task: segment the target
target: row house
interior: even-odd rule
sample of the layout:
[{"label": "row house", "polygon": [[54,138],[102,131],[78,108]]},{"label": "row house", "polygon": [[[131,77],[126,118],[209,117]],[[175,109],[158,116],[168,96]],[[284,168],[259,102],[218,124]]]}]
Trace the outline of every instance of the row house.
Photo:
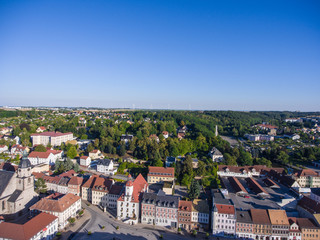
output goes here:
[{"label": "row house", "polygon": [[58,230],[58,218],[50,214],[44,213],[40,213],[34,217],[24,224],[20,224],[8,222],[0,222],[0,239],[8,239],[31,240],[29,239],[35,240],[39,240],[43,239],[50,240],[54,238]]},{"label": "row house", "polygon": [[268,214],[267,210],[263,209],[251,209],[250,211],[252,219],[253,225],[253,236],[254,234],[256,240],[271,240],[270,238],[272,234],[272,227]]},{"label": "row house", "polygon": [[253,226],[254,226],[251,215],[249,211],[237,211],[236,214],[237,221],[236,222],[236,237],[239,238],[249,239],[253,239],[255,238],[253,232]]},{"label": "row house", "polygon": [[225,204],[214,204],[213,215],[212,214],[213,223],[212,227],[213,226],[212,230],[214,235],[224,235],[226,234],[231,235],[235,235],[236,218],[236,214],[235,209],[233,205]]},{"label": "row house", "polygon": [[194,199],[192,203],[192,209],[191,216],[192,228],[197,230],[201,230],[203,229],[208,230],[209,228],[209,220],[210,214],[208,202],[206,200]]},{"label": "row house", "polygon": [[82,187],[82,199],[90,202],[95,205],[102,207],[103,209],[108,208],[109,208],[113,209],[117,207],[117,201],[121,194],[122,194],[123,188],[123,184],[119,183],[115,183],[112,179],[101,177],[95,175],[91,177],[90,177],[87,182],[84,183]]},{"label": "row house", "polygon": [[149,165],[148,170],[147,180],[149,184],[155,183],[172,182],[174,181],[174,168],[170,167],[156,167],[150,166]]},{"label": "row house", "polygon": [[289,235],[289,223],[287,215],[285,210],[279,210],[269,209],[268,212],[270,220],[272,227],[272,240],[276,240],[287,239],[287,238]]},{"label": "row house", "polygon": [[117,201],[117,220],[121,220],[125,223],[130,224],[137,224],[138,222],[140,210],[140,200],[144,192],[148,192],[148,184],[141,174],[140,173],[134,181],[131,176],[132,175],[128,175],[129,179],[126,183],[125,188],[125,192],[121,195]]},{"label": "row house", "polygon": [[72,176],[69,181],[68,184],[68,192],[77,196],[81,196],[81,186],[83,182],[83,178],[75,176]]},{"label": "row house", "polygon": [[290,217],[289,219],[288,217],[289,225],[290,225],[289,228],[289,236],[288,240],[300,240],[302,239],[301,232],[301,231],[298,224],[297,220],[298,219],[294,217]]},{"label": "row house", "polygon": [[179,197],[175,196],[167,195],[163,192],[159,190],[158,194],[152,193],[143,193],[141,204],[141,223],[146,224],[151,224],[166,227],[177,228],[178,224],[178,211]]},{"label": "row house", "polygon": [[179,228],[184,229],[188,231],[192,230],[192,202],[190,201],[181,201],[183,200],[179,201],[178,214],[178,224]]},{"label": "row house", "polygon": [[31,137],[33,146],[42,144],[42,145],[46,146],[48,145],[55,146],[59,146],[63,143],[73,140],[73,133],[71,132],[66,133],[56,132],[41,132],[43,133],[39,133],[31,134]]},{"label": "row house", "polygon": [[[12,146],[11,147],[10,151],[11,155],[15,155],[20,154],[18,155],[23,155],[24,150],[25,151],[28,152],[30,151],[29,147],[25,147],[19,144],[16,144]],[[8,148],[7,149],[8,151]]]},{"label": "row house", "polygon": [[60,230],[64,228],[68,223],[68,219],[72,217],[76,217],[77,212],[81,210],[81,198],[78,196],[69,193],[65,195],[56,193],[42,199],[32,206],[30,208],[31,212],[35,213],[42,212],[48,213],[58,217],[58,229]]},{"label": "row house", "polygon": [[297,181],[297,182],[301,187],[316,188],[320,187],[320,173],[314,171],[310,169],[302,169],[292,175],[292,178]]}]

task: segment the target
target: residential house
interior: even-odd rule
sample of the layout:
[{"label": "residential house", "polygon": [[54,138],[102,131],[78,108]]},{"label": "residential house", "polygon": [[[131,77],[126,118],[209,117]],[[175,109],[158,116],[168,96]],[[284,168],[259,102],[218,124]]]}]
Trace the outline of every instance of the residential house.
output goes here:
[{"label": "residential house", "polygon": [[53,153],[49,151],[45,152],[38,152],[34,151],[30,153],[28,157],[32,165],[46,164],[53,165],[55,164],[56,158]]},{"label": "residential house", "polygon": [[83,178],[75,176],[71,177],[68,183],[68,192],[77,196],[81,196],[81,187],[83,180]]},{"label": "residential house", "polygon": [[0,145],[0,153],[2,153],[6,151],[8,151],[8,147],[5,145]]},{"label": "residential house", "polygon": [[167,195],[164,192],[160,191],[157,193],[143,193],[141,203],[141,223],[148,224],[153,224],[159,226],[169,227],[173,228],[177,228],[178,224],[178,211],[179,197],[175,196]]},{"label": "residential house", "polygon": [[104,173],[104,174],[113,175],[117,172],[117,168],[114,168],[114,164],[112,160],[108,159],[102,159],[97,162],[97,172]]},{"label": "residential house", "polygon": [[43,239],[50,240],[54,238],[58,230],[58,218],[50,214],[44,213],[40,213],[25,223],[24,224],[20,224],[8,222],[0,222],[0,239],[28,240],[32,239],[33,240],[41,240]]},{"label": "residential house", "polygon": [[209,221],[210,213],[209,206],[207,200],[195,199],[194,199],[192,203],[192,210],[191,215],[192,229],[201,230],[205,229],[206,230],[210,229],[209,228]]},{"label": "residential house", "polygon": [[67,194],[69,189],[68,187],[68,183],[70,179],[71,178],[65,177],[61,177],[57,185],[57,192],[63,194]]},{"label": "residential house", "polygon": [[120,135],[120,140],[126,143],[126,144],[131,141],[133,140],[133,135],[124,134],[123,133],[121,137]]},{"label": "residential house", "polygon": [[153,183],[172,182],[174,181],[174,168],[168,167],[167,168],[163,167],[157,167],[149,166],[148,169],[148,173],[147,177],[148,181],[149,184]]},{"label": "residential house", "polygon": [[55,146],[59,146],[63,143],[73,140],[73,133],[69,132],[68,133],[54,132],[41,132],[43,133],[39,133],[31,134],[31,137],[33,146],[42,144],[42,145],[46,146],[48,145]]},{"label": "residential house", "polygon": [[255,235],[253,233],[253,226],[254,226],[250,212],[251,211],[242,211],[240,210],[236,212],[236,220],[237,218],[236,227],[236,236],[237,238],[248,239],[255,239]]},{"label": "residential house", "polygon": [[235,235],[236,218],[236,214],[234,206],[230,204],[219,204],[217,202],[214,206],[212,220],[213,218],[213,234],[216,235],[224,235],[226,234],[231,235]]},{"label": "residential house", "polygon": [[88,167],[89,166],[91,162],[91,158],[88,156],[81,156],[80,159],[80,164],[81,166],[85,166]]},{"label": "residential house", "polygon": [[319,225],[316,224],[312,219],[304,218],[297,218],[297,220],[299,227],[301,230],[301,239],[304,240],[319,240],[320,238],[320,230]]},{"label": "residential house", "polygon": [[42,126],[41,126],[37,128],[36,131],[37,133],[41,133],[45,131],[46,129],[46,127]]},{"label": "residential house", "polygon": [[253,236],[254,234],[256,240],[271,240],[272,232],[272,227],[267,210],[263,209],[250,209],[253,225]]},{"label": "residential house", "polygon": [[64,228],[68,223],[68,219],[72,217],[76,217],[77,211],[78,213],[81,209],[81,198],[78,196],[69,193],[65,195],[57,193],[50,195],[47,197],[43,198],[35,204],[29,208],[33,212],[43,212],[51,214],[57,217],[58,217],[58,229],[60,230]]},{"label": "residential house", "polygon": [[269,209],[268,208],[269,218],[271,223],[272,229],[272,239],[276,240],[277,239],[287,239],[289,235],[289,228],[290,226],[287,215],[285,210]]},{"label": "residential house", "polygon": [[288,219],[290,227],[289,225],[289,236],[288,240],[301,240],[302,238],[301,233],[301,229],[299,227],[297,220],[297,218],[293,217],[289,217]]},{"label": "residential house", "polygon": [[213,147],[209,153],[209,155],[212,159],[213,162],[222,162],[224,159],[223,155],[217,148]]},{"label": "residential house", "polygon": [[179,201],[178,214],[178,224],[179,228],[184,229],[188,231],[192,230],[192,202],[190,201],[185,201],[181,200]]},{"label": "residential house", "polygon": [[169,135],[168,131],[163,131],[162,134],[165,139],[166,139],[170,136]]},{"label": "residential house", "polygon": [[117,219],[129,224],[137,224],[138,222],[140,210],[140,200],[142,196],[142,193],[147,192],[148,192],[148,184],[141,174],[139,174],[137,178],[134,181],[131,176],[132,175],[129,175],[129,179],[126,183],[125,188],[125,192],[121,195],[117,201]]},{"label": "residential house", "polygon": [[27,147],[25,147],[21,145],[17,144],[16,144],[12,146],[11,145],[10,153],[13,155],[18,155],[16,154],[23,155],[24,151],[28,152],[31,150]]},{"label": "residential house", "polygon": [[103,158],[103,156],[100,150],[95,149],[93,150],[90,152],[89,151],[89,156],[92,160],[94,159],[98,159]]}]

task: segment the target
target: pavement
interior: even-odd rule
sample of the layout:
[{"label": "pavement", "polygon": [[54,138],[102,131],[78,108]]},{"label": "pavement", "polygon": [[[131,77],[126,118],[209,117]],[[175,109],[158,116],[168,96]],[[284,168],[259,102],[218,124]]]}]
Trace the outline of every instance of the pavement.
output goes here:
[{"label": "pavement", "polygon": [[[176,240],[185,239],[196,239],[187,233],[184,235],[177,234],[176,230],[166,229],[166,228],[150,225],[136,224],[138,225],[131,225],[125,224],[120,221],[116,220],[112,215],[107,212],[103,212],[102,210],[97,207],[93,205],[88,206],[85,204],[83,204],[86,212],[91,215],[89,222],[80,228],[77,233],[73,235],[71,239],[89,239],[87,238],[96,239],[121,239],[132,240],[136,239],[155,240],[160,239],[161,234],[164,239]],[[200,238],[204,239],[204,235]],[[92,234],[88,235],[89,231]],[[117,231],[117,226],[119,228]]]}]

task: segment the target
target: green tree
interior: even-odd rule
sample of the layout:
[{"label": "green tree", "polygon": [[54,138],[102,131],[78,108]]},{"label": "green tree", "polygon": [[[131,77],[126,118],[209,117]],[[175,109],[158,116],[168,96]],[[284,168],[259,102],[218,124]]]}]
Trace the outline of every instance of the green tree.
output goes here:
[{"label": "green tree", "polygon": [[188,191],[188,196],[191,201],[192,201],[197,198],[199,197],[201,189],[201,187],[199,183],[200,182],[194,179],[192,179],[190,187]]},{"label": "green tree", "polygon": [[192,178],[192,175],[190,175],[186,173],[186,174],[183,175],[181,182],[181,184],[185,186],[189,186],[191,182]]},{"label": "green tree", "polygon": [[45,182],[44,179],[40,178],[35,182],[35,188],[36,186],[35,190],[38,194],[41,193],[46,193],[47,191],[47,187]]},{"label": "green tree", "polygon": [[77,151],[75,146],[71,146],[69,150],[67,152],[67,157],[71,159],[74,159],[77,155]]},{"label": "green tree", "polygon": [[278,156],[278,160],[282,162],[284,164],[288,164],[289,162],[289,156],[286,152],[282,151],[281,150]]},{"label": "green tree", "polygon": [[37,145],[34,150],[34,151],[39,152],[46,152],[47,150],[45,146],[40,144],[41,145]]}]

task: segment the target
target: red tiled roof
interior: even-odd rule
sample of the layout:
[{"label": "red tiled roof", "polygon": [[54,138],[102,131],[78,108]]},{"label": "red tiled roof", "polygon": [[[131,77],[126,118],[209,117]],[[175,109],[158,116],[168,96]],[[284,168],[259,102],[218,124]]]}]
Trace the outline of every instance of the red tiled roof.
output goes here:
[{"label": "red tiled roof", "polygon": [[[148,184],[144,178],[140,173],[137,178],[133,181],[133,189],[132,198],[133,198],[132,202],[139,202],[140,193],[144,192],[148,185]],[[118,200],[121,201],[125,200],[123,199],[124,195],[120,196]]]},{"label": "red tiled roof", "polygon": [[180,200],[179,202],[178,211],[184,211],[191,212],[192,210],[192,202],[190,201],[186,201]]},{"label": "red tiled roof", "polygon": [[271,225],[271,224],[267,210],[263,209],[250,209],[251,214],[253,223],[256,224],[258,224]]},{"label": "red tiled roof", "polygon": [[44,178],[44,176],[46,176],[44,173],[40,172],[41,173],[37,172],[32,172],[33,176],[34,174],[35,179]]},{"label": "red tiled roof", "polygon": [[[157,167],[149,166],[148,169],[148,177],[149,175],[152,176],[157,176],[157,175],[161,176],[165,176],[174,177],[174,168],[168,167],[169,168],[161,167]],[[168,175],[161,175],[164,174],[170,174]]]},{"label": "red tiled roof", "polygon": [[30,207],[30,210],[48,211],[51,212],[63,212],[80,199],[80,197],[72,194],[70,193],[69,193],[59,198],[53,198],[56,197],[51,195],[45,198],[43,198],[35,204],[34,205]]},{"label": "red tiled roof", "polygon": [[309,197],[304,196],[299,202],[298,200],[298,205],[303,208],[305,209],[312,214],[319,214],[320,212],[320,203],[315,201],[314,200],[309,198]]},{"label": "red tiled roof", "polygon": [[90,152],[91,153],[96,153],[100,150],[95,149]]},{"label": "red tiled roof", "polygon": [[89,158],[89,156],[81,156],[80,159],[85,159]]},{"label": "red tiled roof", "polygon": [[295,176],[299,177],[304,176],[302,177],[311,176],[318,176],[320,175],[316,172],[310,169],[304,169],[300,170],[294,174]]},{"label": "red tiled roof", "polygon": [[74,134],[71,132],[64,133],[58,132],[44,132],[42,133],[35,133],[30,135],[33,136],[44,136],[55,137],[67,135]]},{"label": "red tiled roof", "polygon": [[44,158],[44,159],[48,158],[51,153],[52,152],[38,152],[34,151],[32,152],[27,156],[30,158]]},{"label": "red tiled roof", "polygon": [[70,170],[59,175],[61,177],[71,177],[77,174],[76,173],[72,168],[71,170]]},{"label": "red tiled roof", "polygon": [[81,185],[83,181],[83,178],[74,176],[72,178],[71,176],[70,182],[69,180],[68,185]]},{"label": "red tiled roof", "polygon": [[271,125],[267,124],[258,124],[257,126],[271,129],[276,129],[279,127]]},{"label": "red tiled roof", "polygon": [[40,214],[36,216],[23,225],[13,223],[5,222],[0,223],[0,237],[3,238],[18,240],[29,240],[55,220],[57,219],[57,217],[50,214],[44,213],[40,213]]},{"label": "red tiled roof", "polygon": [[49,149],[51,150],[47,150],[47,152],[54,154],[54,155],[59,154],[63,151],[61,150],[53,150]]},{"label": "red tiled roof", "polygon": [[225,214],[235,214],[235,210],[233,205],[232,205],[216,204],[215,205],[217,209],[218,213]]}]

